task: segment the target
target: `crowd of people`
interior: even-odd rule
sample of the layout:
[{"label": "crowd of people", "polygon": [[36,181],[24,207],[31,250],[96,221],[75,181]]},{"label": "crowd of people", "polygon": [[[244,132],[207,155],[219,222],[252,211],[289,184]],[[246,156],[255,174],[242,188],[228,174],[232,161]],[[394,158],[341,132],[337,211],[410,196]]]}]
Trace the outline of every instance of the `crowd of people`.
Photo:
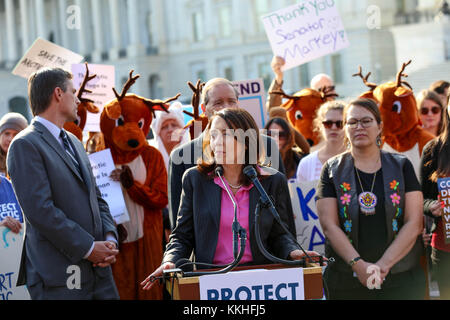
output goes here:
[{"label": "crowd of people", "polygon": [[[450,299],[450,277],[446,274],[450,261],[450,246],[444,240],[443,205],[439,196],[437,179],[450,176],[450,129],[449,82],[439,81],[417,95],[417,114],[424,129],[436,138],[423,148],[419,176],[407,156],[382,150],[384,122],[377,101],[363,97],[348,101],[339,100],[333,80],[323,73],[313,78],[308,93],[320,102],[314,114],[310,136],[298,130],[284,107],[282,59],[275,56],[272,62],[274,79],[269,90],[267,105],[269,118],[264,128],[259,128],[249,112],[240,107],[238,93],[230,80],[215,77],[205,83],[198,98],[208,125],[198,137],[192,139],[185,127],[181,103],[148,100],[126,93],[137,79],[131,75],[121,95],[106,107],[101,116],[102,142],[90,139],[86,145],[62,127],[65,123],[76,121],[80,100],[73,85],[71,74],[58,68],[43,68],[29,78],[28,89],[33,120],[30,124],[20,114],[8,113],[0,121],[0,143],[1,199],[13,197],[23,212],[26,233],[18,285],[26,284],[32,299],[162,299],[164,289],[157,279],[167,270],[189,261],[199,269],[228,266],[237,259],[238,253],[233,245],[234,231],[245,237],[239,256],[241,266],[272,263],[257,242],[256,227],[263,245],[271,255],[285,261],[293,261],[321,255],[314,251],[306,251],[297,244],[293,210],[287,181],[317,181],[317,210],[321,226],[326,237],[324,285],[327,299],[423,299],[427,297],[428,272],[438,282],[441,299]],[[121,183],[131,220],[123,225],[116,225],[96,185],[87,154],[100,149],[112,148],[116,169],[110,178]],[[264,207],[259,207],[259,193],[248,171],[251,171],[269,195],[279,215],[278,220]],[[66,285],[69,265],[77,265],[81,270],[81,289],[69,290]],[[22,231],[22,223],[11,217],[5,217],[0,223],[15,233]],[[426,246],[431,246],[431,270],[422,263]],[[255,226],[255,212],[257,208],[262,212],[259,226]],[[237,229],[234,221],[235,207],[239,225]],[[144,142],[151,129],[153,138]]]}]

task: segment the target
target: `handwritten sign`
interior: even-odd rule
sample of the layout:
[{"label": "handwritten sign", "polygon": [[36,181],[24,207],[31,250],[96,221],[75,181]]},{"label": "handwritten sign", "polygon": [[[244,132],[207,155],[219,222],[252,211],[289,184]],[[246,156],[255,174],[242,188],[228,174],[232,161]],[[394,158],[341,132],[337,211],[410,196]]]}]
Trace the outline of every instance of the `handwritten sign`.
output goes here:
[{"label": "handwritten sign", "polygon": [[65,48],[59,46],[42,38],[38,38],[32,45],[18,63],[12,72],[12,74],[28,79],[31,74],[45,67],[58,67],[70,71],[72,64],[80,63],[83,59],[83,56],[77,54]]},{"label": "handwritten sign", "polygon": [[232,272],[224,274],[199,276],[200,299],[203,300],[304,300],[303,268],[289,268],[288,269],[268,270],[256,270]]},{"label": "handwritten sign", "polygon": [[254,80],[233,81],[232,84],[237,90],[239,94],[239,103],[240,107],[247,110],[253,117],[257,125],[261,128],[264,128],[266,115],[265,96],[264,83],[262,79],[252,79]]},{"label": "handwritten sign", "polygon": [[271,13],[262,17],[263,23],[274,54],[284,58],[286,62],[282,70],[286,70],[340,50],[349,46],[349,42],[334,0],[308,0]]},{"label": "handwritten sign", "polygon": [[443,202],[443,207],[442,222],[443,230],[444,234],[445,244],[450,244],[450,178],[441,178],[437,180],[437,181],[440,198],[441,202]]},{"label": "handwritten sign", "polygon": [[89,158],[94,176],[102,197],[108,204],[112,216],[118,225],[130,220],[124,199],[120,184],[120,182],[111,180],[109,176],[114,169],[115,171],[115,167],[110,149],[106,149],[99,152],[95,153],[89,155]]},{"label": "handwritten sign", "polygon": [[[114,93],[112,89],[115,85],[115,67],[108,65],[88,64],[89,71],[89,75],[96,75],[96,77],[87,83],[86,88],[92,91],[92,93],[84,93],[82,98],[87,98],[94,101],[94,105],[99,108],[99,113],[95,114],[88,112],[84,131],[89,132],[100,132],[100,116],[104,105],[115,97]],[[83,81],[86,72],[86,68],[84,64],[73,64],[71,69],[74,77],[73,81],[76,88],[80,87]]]},{"label": "handwritten sign", "polygon": [[325,254],[325,237],[321,226],[319,220],[315,203],[316,189],[318,181],[304,182],[295,182],[291,179],[288,184],[292,204],[297,235],[297,240],[304,249],[315,251],[323,255]]},{"label": "handwritten sign", "polygon": [[30,300],[30,296],[25,286],[16,287],[22,252],[23,244],[23,226],[19,234],[15,234],[8,227],[0,227],[0,301],[5,300]]}]

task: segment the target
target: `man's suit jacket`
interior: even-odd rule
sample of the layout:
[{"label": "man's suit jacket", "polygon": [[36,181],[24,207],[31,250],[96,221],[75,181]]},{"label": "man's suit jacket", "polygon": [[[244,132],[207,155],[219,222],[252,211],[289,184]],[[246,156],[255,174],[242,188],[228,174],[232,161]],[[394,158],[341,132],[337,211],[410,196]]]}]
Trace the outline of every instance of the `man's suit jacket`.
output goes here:
[{"label": "man's suit jacket", "polygon": [[[182,178],[185,171],[197,165],[197,159],[202,157],[202,146],[203,140],[201,134],[199,137],[173,150],[170,155],[169,164],[168,177],[169,181],[168,185],[169,205],[169,215],[172,231],[175,227],[180,203],[180,198],[182,190]],[[261,134],[264,144],[264,149],[266,157],[266,162],[268,162],[276,169],[282,173],[285,173],[285,169],[283,163],[276,141],[269,137]]]},{"label": "man's suit jacket", "polygon": [[115,225],[107,204],[101,197],[91,170],[89,160],[83,146],[75,136],[67,133],[81,168],[81,176],[75,167],[68,154],[46,127],[35,120],[30,126],[18,134],[10,146],[7,158],[7,169],[26,221],[26,231],[18,284],[26,283],[29,287],[39,282],[48,287],[57,287],[66,286],[67,279],[71,274],[66,272],[70,265],[79,266],[81,273],[81,283],[93,281],[95,276],[105,277],[111,275],[111,268],[94,268],[91,262],[83,258],[88,252],[94,241],[104,241],[108,232],[112,232],[118,238]]},{"label": "man's suit jacket", "polygon": [[[218,239],[221,211],[221,200],[222,188],[215,183],[213,179],[208,178],[195,167],[187,170],[183,177],[183,190],[177,224],[171,235],[164,257],[163,262],[171,262],[175,263],[182,258],[189,258],[193,249],[196,262],[212,263],[214,257]],[[274,218],[268,209],[262,209],[260,213],[260,229],[262,242],[267,250],[279,258],[287,259],[290,252],[298,248]],[[286,177],[272,168],[273,174],[264,177],[261,181],[262,186],[273,200],[280,217],[296,239],[294,219]],[[263,255],[259,249],[255,237],[255,209],[260,196],[257,189],[254,187],[249,190],[249,230],[248,235],[254,264],[262,264],[271,263]]]}]

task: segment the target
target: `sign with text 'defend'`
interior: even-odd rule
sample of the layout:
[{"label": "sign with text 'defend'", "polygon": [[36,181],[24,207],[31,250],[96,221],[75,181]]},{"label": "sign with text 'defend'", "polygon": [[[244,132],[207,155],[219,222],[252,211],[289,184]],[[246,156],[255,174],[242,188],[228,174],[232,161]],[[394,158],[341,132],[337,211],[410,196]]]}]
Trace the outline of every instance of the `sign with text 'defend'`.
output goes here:
[{"label": "sign with text 'defend'", "polygon": [[110,176],[111,172],[116,169],[113,160],[110,149],[106,149],[89,155],[89,159],[91,164],[93,174],[102,197],[108,204],[110,212],[116,223],[121,224],[130,220],[121,188],[120,182],[111,180]]},{"label": "sign with text 'defend'", "polygon": [[262,17],[263,24],[274,54],[283,58],[286,62],[282,69],[287,70],[313,60],[320,57],[334,53],[349,46],[349,43],[341,18],[337,9],[335,0],[312,0],[308,1],[301,1],[297,4],[279,10],[266,15]]},{"label": "sign with text 'defend'", "polygon": [[450,178],[441,178],[437,180],[439,193],[439,197],[443,208],[442,209],[443,212],[442,217],[443,235],[445,240],[445,244],[450,244]]},{"label": "sign with text 'defend'", "polygon": [[84,57],[80,55],[41,38],[38,38],[32,45],[18,63],[12,72],[12,74],[28,79],[31,74],[45,67],[58,67],[70,72],[72,64],[80,63]]},{"label": "sign with text 'defend'", "polygon": [[5,300],[31,300],[26,286],[16,286],[22,254],[24,231],[23,225],[19,234],[15,234],[8,227],[0,227],[0,301]]},{"label": "sign with text 'defend'", "polygon": [[267,270],[254,270],[230,272],[225,274],[199,276],[200,299],[203,300],[304,300],[303,268],[288,268],[287,269]]},{"label": "sign with text 'defend'", "polygon": [[252,79],[254,80],[233,81],[232,83],[235,88],[238,92],[239,96],[239,106],[244,109],[248,111],[252,116],[260,129],[264,128],[266,119],[265,92],[264,87],[264,83],[262,79]]}]

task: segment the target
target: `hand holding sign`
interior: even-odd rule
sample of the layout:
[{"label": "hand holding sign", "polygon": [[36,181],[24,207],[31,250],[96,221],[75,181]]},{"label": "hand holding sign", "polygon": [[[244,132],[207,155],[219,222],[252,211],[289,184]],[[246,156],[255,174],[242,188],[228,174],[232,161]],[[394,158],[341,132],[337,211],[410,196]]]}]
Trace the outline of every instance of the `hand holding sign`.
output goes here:
[{"label": "hand holding sign", "polygon": [[286,62],[282,70],[286,70],[340,50],[349,46],[348,40],[340,17],[336,7],[335,1],[313,0],[315,1],[303,1],[299,3],[266,15],[262,17],[263,23],[274,54],[274,55],[282,57]]}]

